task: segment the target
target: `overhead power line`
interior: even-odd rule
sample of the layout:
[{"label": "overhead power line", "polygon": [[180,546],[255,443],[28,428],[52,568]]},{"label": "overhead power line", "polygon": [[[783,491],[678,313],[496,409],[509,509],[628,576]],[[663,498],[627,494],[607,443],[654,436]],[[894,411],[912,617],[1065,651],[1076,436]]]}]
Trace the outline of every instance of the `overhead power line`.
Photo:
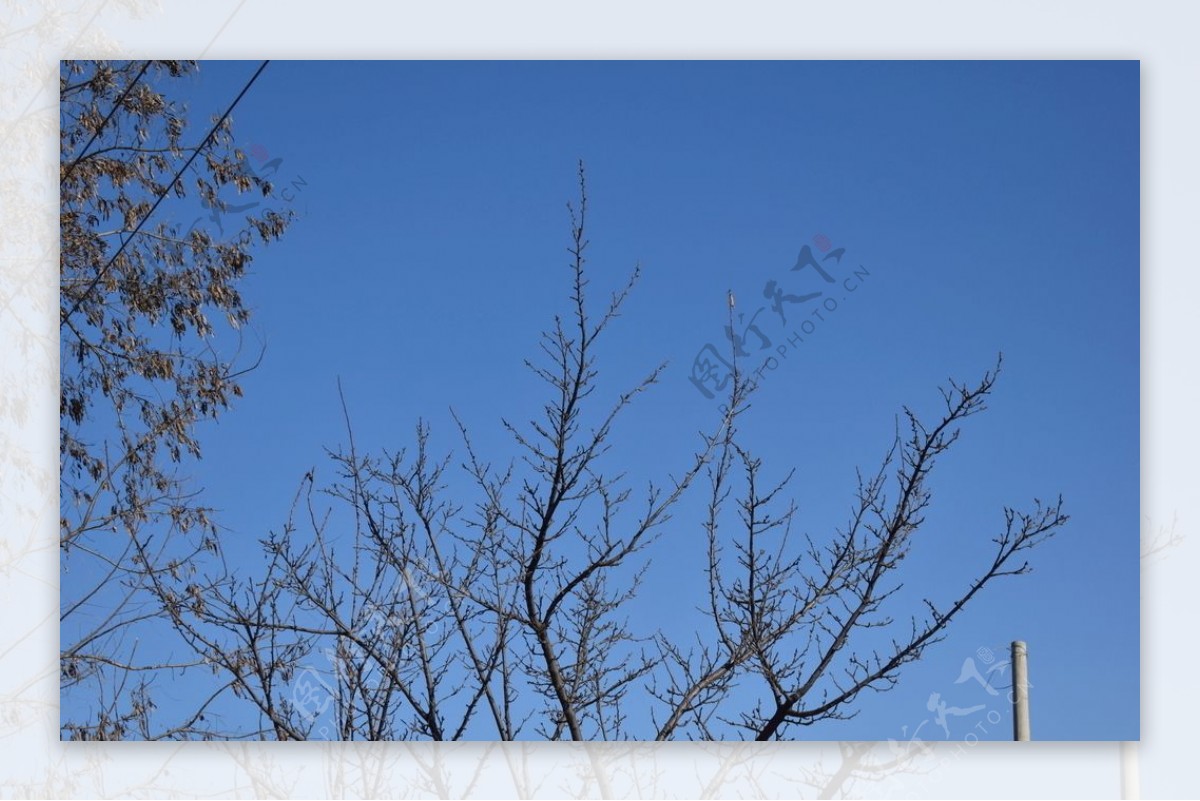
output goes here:
[{"label": "overhead power line", "polygon": [[126,98],[145,73],[152,62],[147,60],[134,78],[117,99],[107,116],[103,119],[98,127],[76,157],[63,173],[60,179],[60,186],[65,183],[76,166],[86,154],[88,149],[95,141],[113,116],[120,108]]},{"label": "overhead power line", "polygon": [[248,91],[269,63],[269,60],[264,60],[243,88],[210,130],[208,134],[175,175],[171,182],[165,185],[149,210],[104,266],[99,271],[60,322],[60,325],[66,322],[78,309],[85,298],[89,296],[115,262],[128,244],[135,237],[182,175],[200,153],[210,142],[241,99]]}]

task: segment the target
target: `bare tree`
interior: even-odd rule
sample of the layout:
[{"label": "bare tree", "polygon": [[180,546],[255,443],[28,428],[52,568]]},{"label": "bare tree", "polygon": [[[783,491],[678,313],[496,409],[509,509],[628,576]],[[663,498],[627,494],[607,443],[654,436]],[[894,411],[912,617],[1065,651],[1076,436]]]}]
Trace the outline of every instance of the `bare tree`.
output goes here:
[{"label": "bare tree", "polygon": [[[1029,572],[1025,555],[1066,523],[1061,498],[1048,505],[1036,500],[1031,512],[1004,509],[1005,527],[994,537],[992,557],[956,597],[940,603],[925,598],[923,615],[911,617],[908,627],[896,626],[890,610],[899,586],[897,573],[912,544],[932,497],[927,481],[937,459],[959,439],[961,421],[984,410],[999,371],[999,364],[975,386],[953,382],[941,392],[945,410],[936,425],[928,426],[906,407],[907,437],[898,433],[874,476],[860,478],[848,523],[823,542],[808,537],[796,548],[791,543],[795,504],[781,499],[791,474],[777,483],[764,482],[762,462],[737,443],[735,430],[729,429],[712,469],[707,521],[709,614],[713,625],[713,644],[686,654],[664,640],[662,653],[673,668],[667,688],[658,695],[670,712],[656,733],[659,740],[674,737],[685,723],[702,736],[713,736],[712,721],[737,726],[758,741],[780,737],[789,724],[809,725],[825,719],[845,717],[860,691],[894,687],[901,668],[942,638],[946,627],[984,586],[998,577]],[[763,690],[754,706],[733,715],[727,702],[732,684],[750,676]],[[742,477],[736,493],[737,535],[727,540],[720,531],[723,507],[731,501],[738,472]],[[888,631],[887,645],[862,650],[875,627]]]},{"label": "bare tree", "polygon": [[[597,401],[597,343],[617,316],[638,272],[594,313],[587,289],[586,193],[581,165],[579,206],[571,207],[569,308],[542,335],[540,357],[526,363],[547,390],[540,414],[523,423],[501,421],[517,451],[501,464],[484,458],[459,418],[460,459],[434,454],[428,424],[418,422],[412,450],[361,452],[346,411],[348,447],[329,453],[337,479],[322,490],[310,470],[286,524],[263,540],[264,570],[255,577],[210,558],[202,579],[154,573],[153,586],[196,654],[220,676],[215,692],[231,691],[252,707],[262,724],[242,736],[357,739],[564,739],[783,738],[797,726],[848,716],[862,690],[893,687],[905,665],[922,657],[974,596],[995,579],[1028,571],[1027,554],[1066,523],[1060,500],[1025,512],[1007,509],[991,555],[952,598],[927,600],[905,624],[895,623],[899,571],[932,502],[928,479],[938,459],[958,440],[962,422],[984,410],[1000,365],[974,384],[952,382],[942,391],[943,411],[931,425],[910,410],[876,473],[859,479],[848,522],[827,538],[798,537],[791,531],[796,507],[785,495],[790,474],[774,481],[737,432],[754,387],[736,366],[726,408],[689,457],[663,467],[676,472],[636,494],[608,455],[620,416],[663,373],[660,365],[606,406]],[[697,598],[710,620],[710,635],[689,646],[659,630],[640,631],[630,622],[651,547],[680,502],[706,482],[707,588]]]},{"label": "bare tree", "polygon": [[[65,62],[62,69],[61,435],[62,677],[64,696],[87,710],[86,720],[63,720],[64,735],[81,738],[234,737],[377,739],[478,737],[572,739],[783,737],[791,727],[849,715],[860,692],[890,687],[988,582],[1028,570],[1024,555],[1066,523],[1060,500],[1022,513],[1008,508],[991,557],[952,599],[928,599],[906,627],[893,624],[897,574],[932,499],[927,481],[937,459],[957,441],[962,421],[984,410],[1000,365],[974,385],[952,382],[942,392],[944,411],[928,426],[911,410],[875,475],[860,478],[849,521],[826,539],[793,536],[794,503],[785,496],[790,475],[775,481],[737,433],[754,386],[735,366],[728,404],[693,453],[638,495],[607,457],[619,417],[664,371],[661,364],[608,405],[597,404],[597,346],[633,288],[639,270],[595,312],[588,291],[587,193],[581,164],[579,205],[571,207],[569,309],[542,334],[541,355],[525,364],[547,387],[542,413],[523,423],[503,421],[517,454],[499,467],[477,452],[466,425],[456,417],[464,453],[458,474],[450,457],[433,454],[428,425],[418,422],[412,451],[360,453],[347,410],[348,448],[329,453],[338,479],[320,491],[310,470],[284,527],[262,539],[264,561],[258,573],[226,564],[217,526],[179,468],[200,454],[196,424],[219,414],[240,391],[233,362],[219,354],[214,312],[239,329],[249,318],[236,287],[250,259],[250,236],[223,234],[221,186],[272,193],[233,145],[227,112],[194,146],[184,146],[185,120],[159,86],[193,68],[184,62]],[[706,478],[707,590],[700,599],[711,623],[711,638],[687,646],[663,631],[638,631],[628,622],[652,546],[678,504]],[[189,166],[203,155],[194,185],[219,227],[146,222],[166,197],[184,198]],[[195,702],[181,720],[163,721],[154,712],[149,680],[166,669],[194,677]],[[288,219],[270,210],[243,220],[263,244],[282,235]],[[163,631],[188,648],[184,658],[138,646]]]},{"label": "bare tree", "polygon": [[[199,554],[218,552],[220,539],[212,514],[181,470],[201,453],[196,426],[219,415],[241,392],[231,338],[217,328],[224,320],[235,333],[250,320],[237,286],[248,270],[253,246],[280,238],[291,217],[266,207],[252,214],[234,215],[272,195],[271,183],[257,176],[233,141],[228,111],[200,133],[190,133],[182,106],[167,93],[196,66],[190,61],[65,61],[60,68],[60,344],[61,377],[60,414],[61,681],[64,703],[63,736],[91,739],[151,736],[149,681],[164,670],[188,668],[196,660],[176,660],[150,644],[171,624],[153,584],[160,575],[184,578]],[[235,209],[220,195],[223,187],[260,198]],[[236,223],[239,230],[224,231],[225,222]]]}]

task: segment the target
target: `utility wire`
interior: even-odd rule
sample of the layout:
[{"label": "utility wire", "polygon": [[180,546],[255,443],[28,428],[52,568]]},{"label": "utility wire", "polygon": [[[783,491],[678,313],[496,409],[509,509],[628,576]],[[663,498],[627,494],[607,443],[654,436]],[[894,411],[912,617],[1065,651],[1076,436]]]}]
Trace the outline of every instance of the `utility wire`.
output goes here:
[{"label": "utility wire", "polygon": [[86,154],[88,148],[92,145],[116,112],[120,109],[123,102],[145,73],[152,62],[147,60],[138,73],[117,99],[109,113],[104,119],[88,141],[65,171],[60,180],[60,187],[65,183],[74,169]]},{"label": "utility wire", "polygon": [[76,312],[84,299],[88,297],[109,270],[128,244],[137,235],[165,197],[198,155],[207,146],[238,103],[270,62],[265,60],[214,125],[208,134],[175,175],[172,181],[164,186],[151,208],[91,282],[84,293],[80,295],[71,308],[60,321],[60,326],[68,321],[71,316]]}]

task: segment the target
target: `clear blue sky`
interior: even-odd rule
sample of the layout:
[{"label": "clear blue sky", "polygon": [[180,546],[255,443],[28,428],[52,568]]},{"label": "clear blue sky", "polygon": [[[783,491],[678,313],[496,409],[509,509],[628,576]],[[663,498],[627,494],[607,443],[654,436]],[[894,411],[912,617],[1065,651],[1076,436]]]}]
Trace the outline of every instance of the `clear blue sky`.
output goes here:
[{"label": "clear blue sky", "polygon": [[[967,422],[962,439],[933,474],[934,499],[905,583],[914,597],[953,598],[990,556],[988,539],[1002,526],[1002,507],[1063,494],[1071,523],[1035,554],[1034,573],[994,583],[892,692],[862,696],[857,719],[790,734],[821,739],[948,738],[1010,739],[1008,704],[959,676],[965,661],[989,646],[999,659],[1013,638],[1029,642],[1035,739],[1137,739],[1139,711],[1139,64],[1132,62],[475,62],[272,62],[233,116],[237,141],[261,161],[270,159],[299,219],[281,242],[257,253],[245,292],[267,352],[238,406],[203,434],[205,457],[193,472],[250,560],[255,540],[282,522],[301,476],[312,466],[332,479],[322,449],[345,441],[335,382],[340,375],[361,448],[405,446],[419,416],[431,423],[436,447],[456,449],[450,406],[472,427],[478,446],[498,459],[513,452],[498,419],[527,419],[541,404],[536,379],[520,365],[568,294],[566,201],[576,197],[576,160],[588,165],[593,293],[617,287],[638,261],[644,274],[602,353],[602,396],[612,397],[662,360],[670,365],[661,383],[632,410],[615,437],[614,455],[636,479],[680,470],[717,409],[688,380],[694,358],[707,342],[722,349],[728,289],[771,341],[762,352],[752,334],[745,347],[760,361],[808,318],[813,330],[769,371],[742,430],[775,476],[794,466],[800,528],[818,537],[843,522],[853,498],[855,467],[876,468],[903,404],[932,417],[946,378],[977,380],[1003,351],[1006,364],[988,412]],[[634,623],[689,622],[687,607],[702,589],[703,539],[693,502],[664,535]],[[865,269],[852,294],[836,285],[837,310],[812,319],[813,304],[789,307],[786,327],[762,295],[768,280],[804,287],[789,269],[806,243],[819,255],[822,236],[846,254],[831,271],[841,278]],[[249,62],[204,63],[190,99],[193,123],[223,109],[257,66]],[[976,710],[938,723],[927,703],[935,691],[948,706]],[[808,269],[810,292],[825,288]]]}]

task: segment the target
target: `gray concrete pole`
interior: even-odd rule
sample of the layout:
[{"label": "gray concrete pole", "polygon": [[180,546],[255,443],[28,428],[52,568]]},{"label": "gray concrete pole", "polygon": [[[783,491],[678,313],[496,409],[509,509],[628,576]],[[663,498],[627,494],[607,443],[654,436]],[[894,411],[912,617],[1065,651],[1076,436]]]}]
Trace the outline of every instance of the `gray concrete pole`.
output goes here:
[{"label": "gray concrete pole", "polygon": [[1031,740],[1030,731],[1028,684],[1027,649],[1026,643],[1022,641],[1013,641],[1012,646],[1013,684],[1013,694],[1012,699],[1013,707],[1014,741],[1027,741]]}]

